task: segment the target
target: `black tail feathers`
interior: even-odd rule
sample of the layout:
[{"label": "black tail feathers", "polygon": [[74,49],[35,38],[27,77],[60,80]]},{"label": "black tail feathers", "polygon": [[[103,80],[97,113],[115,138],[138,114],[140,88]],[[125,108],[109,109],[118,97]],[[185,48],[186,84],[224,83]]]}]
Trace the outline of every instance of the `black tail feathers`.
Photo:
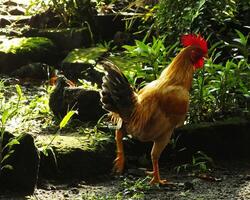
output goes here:
[{"label": "black tail feathers", "polygon": [[136,96],[133,89],[129,83],[127,79],[117,66],[112,63],[108,61],[103,61],[102,64],[106,72],[105,77],[104,75],[103,80],[101,94],[101,101],[103,105],[103,108],[111,112],[114,112],[120,115],[121,118],[125,119],[130,117],[134,109],[135,104],[136,100]]}]

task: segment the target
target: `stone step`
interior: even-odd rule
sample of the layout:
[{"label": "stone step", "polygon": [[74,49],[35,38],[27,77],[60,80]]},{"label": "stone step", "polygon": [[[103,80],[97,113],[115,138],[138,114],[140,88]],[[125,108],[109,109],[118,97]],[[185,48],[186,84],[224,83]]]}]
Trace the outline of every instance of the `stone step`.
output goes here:
[{"label": "stone step", "polygon": [[[192,160],[192,156],[198,151],[202,151],[213,159],[222,159],[249,158],[250,150],[250,136],[249,132],[250,126],[250,121],[246,119],[236,119],[222,122],[195,124],[197,125],[188,125],[176,130],[174,135],[175,143],[167,146],[161,156],[161,161],[168,161],[175,162],[188,161]],[[51,146],[57,159],[57,167],[55,164],[55,159],[53,158],[53,154],[50,153],[49,157],[42,157],[40,171],[41,169],[41,176],[50,177],[59,177],[70,178],[77,177],[86,178],[111,172],[112,167],[115,156],[115,141],[112,132],[103,133],[105,134],[98,142],[98,148],[94,148],[90,144],[93,137],[84,136],[74,133],[68,133],[56,137]],[[150,153],[152,146],[152,142],[144,143],[135,140],[127,139],[124,140],[125,157],[127,161],[126,166],[131,165],[131,163],[135,164],[139,167],[151,167]],[[45,136],[38,136],[36,139],[37,144],[41,145],[49,142],[54,135],[47,135]],[[143,162],[139,159],[145,156],[145,153],[148,159],[148,162]],[[179,151],[179,150],[184,149],[186,150]]]},{"label": "stone step", "polygon": [[7,38],[3,39],[2,43],[0,43],[0,73],[8,74],[20,68],[21,66],[26,65],[32,62],[44,62],[48,64],[52,64],[50,63],[55,57],[55,50],[56,48],[52,41],[46,38],[40,37],[31,37],[27,38],[23,37],[21,38],[15,38],[9,39]]},{"label": "stone step", "polygon": [[26,23],[27,25],[32,16],[16,15],[0,15],[0,27],[2,28],[15,22],[15,23],[20,24],[24,24]]}]

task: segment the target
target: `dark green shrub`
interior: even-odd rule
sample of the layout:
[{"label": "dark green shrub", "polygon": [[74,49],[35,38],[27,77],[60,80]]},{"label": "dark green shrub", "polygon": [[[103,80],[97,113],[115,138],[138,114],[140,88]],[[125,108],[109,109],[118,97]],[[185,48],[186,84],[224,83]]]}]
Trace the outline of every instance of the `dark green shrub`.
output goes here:
[{"label": "dark green shrub", "polygon": [[46,1],[38,0],[32,0],[29,5],[27,9],[27,13],[34,14],[36,14],[45,10],[50,9],[54,12],[60,17],[61,25],[71,27],[83,25],[87,22],[87,23],[91,24],[93,20],[92,17],[93,12],[92,5],[90,1],[91,0],[50,0]]},{"label": "dark green shrub", "polygon": [[174,38],[178,37],[181,34],[188,32],[194,32],[207,33],[206,36],[216,30],[216,34],[225,30],[229,23],[238,23],[236,17],[239,10],[239,0],[234,1],[228,0],[216,1],[218,0],[200,0],[196,1],[190,0],[178,0],[174,1],[168,0],[160,0],[159,4],[159,8],[157,14],[157,23],[160,29],[163,33],[171,36]]},{"label": "dark green shrub", "polygon": [[[191,103],[189,117],[190,122],[211,121],[226,117],[237,115],[242,115],[246,114],[249,115],[250,111],[250,107],[247,99],[250,97],[250,65],[248,61],[249,55],[248,34],[246,37],[240,32],[236,30],[236,34],[234,35],[232,40],[228,43],[223,40],[211,47],[209,53],[210,57],[203,69],[194,74],[193,87],[191,94]],[[226,47],[231,54],[230,58],[221,59],[222,52]]]}]

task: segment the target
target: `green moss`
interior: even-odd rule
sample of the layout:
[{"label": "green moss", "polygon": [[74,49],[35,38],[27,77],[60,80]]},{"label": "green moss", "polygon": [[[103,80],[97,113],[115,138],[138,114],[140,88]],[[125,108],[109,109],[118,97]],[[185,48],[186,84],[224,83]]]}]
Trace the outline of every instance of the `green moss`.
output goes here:
[{"label": "green moss", "polygon": [[220,121],[210,122],[203,122],[195,124],[188,124],[177,129],[181,130],[190,131],[198,129],[209,129],[214,128],[220,126],[226,126],[237,125],[244,124],[248,123],[248,120],[244,118],[240,117],[231,117],[233,118],[228,118]]},{"label": "green moss", "polygon": [[67,57],[62,61],[65,63],[82,63],[91,64],[95,64],[96,60],[104,53],[107,52],[107,48],[99,47],[92,47],[94,48],[79,49],[75,49],[69,53]]},{"label": "green moss", "polygon": [[118,55],[116,56],[112,56],[108,57],[108,60],[112,61],[113,63],[119,67],[126,76],[127,77],[133,77],[138,76],[140,75],[140,71],[142,71],[142,67],[139,65],[137,64],[141,62],[141,59],[137,57],[128,59],[128,57],[122,55]]},{"label": "green moss", "polygon": [[80,32],[85,30],[89,30],[85,27],[81,28],[63,28],[57,29],[59,28],[54,29],[56,28],[51,28],[40,30],[40,33],[48,32],[51,33],[56,33],[56,34],[60,33],[58,34],[63,33],[67,34],[69,33]]},{"label": "green moss", "polygon": [[15,54],[19,53],[23,54],[33,52],[40,52],[47,51],[51,48],[54,47],[53,42],[47,38],[40,37],[36,37],[26,38],[22,37],[24,38],[16,38],[4,40],[2,44],[0,44],[0,51],[4,52],[5,53],[11,53]]},{"label": "green moss", "polygon": [[[92,129],[86,128],[85,132],[87,132],[83,135],[84,134],[74,133],[68,133],[64,135],[58,135],[53,141],[51,145],[56,151],[61,153],[62,154],[66,154],[72,151],[75,151],[75,149],[80,149],[83,151],[92,151],[94,152],[99,151],[105,149],[105,146],[109,143],[113,142],[113,140],[112,135],[101,132],[97,132]],[[47,146],[50,142],[53,139],[54,135],[41,135],[36,138],[36,142],[37,146],[41,147],[42,146]]]}]

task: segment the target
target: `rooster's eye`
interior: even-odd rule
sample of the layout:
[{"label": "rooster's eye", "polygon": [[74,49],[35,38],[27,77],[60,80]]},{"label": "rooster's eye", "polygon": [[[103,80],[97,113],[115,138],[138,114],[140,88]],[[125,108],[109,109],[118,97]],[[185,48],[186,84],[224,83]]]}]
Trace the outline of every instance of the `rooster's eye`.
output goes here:
[{"label": "rooster's eye", "polygon": [[192,50],[191,55],[191,59],[192,63],[196,63],[199,59],[201,59],[203,55],[202,52],[203,51]]}]

